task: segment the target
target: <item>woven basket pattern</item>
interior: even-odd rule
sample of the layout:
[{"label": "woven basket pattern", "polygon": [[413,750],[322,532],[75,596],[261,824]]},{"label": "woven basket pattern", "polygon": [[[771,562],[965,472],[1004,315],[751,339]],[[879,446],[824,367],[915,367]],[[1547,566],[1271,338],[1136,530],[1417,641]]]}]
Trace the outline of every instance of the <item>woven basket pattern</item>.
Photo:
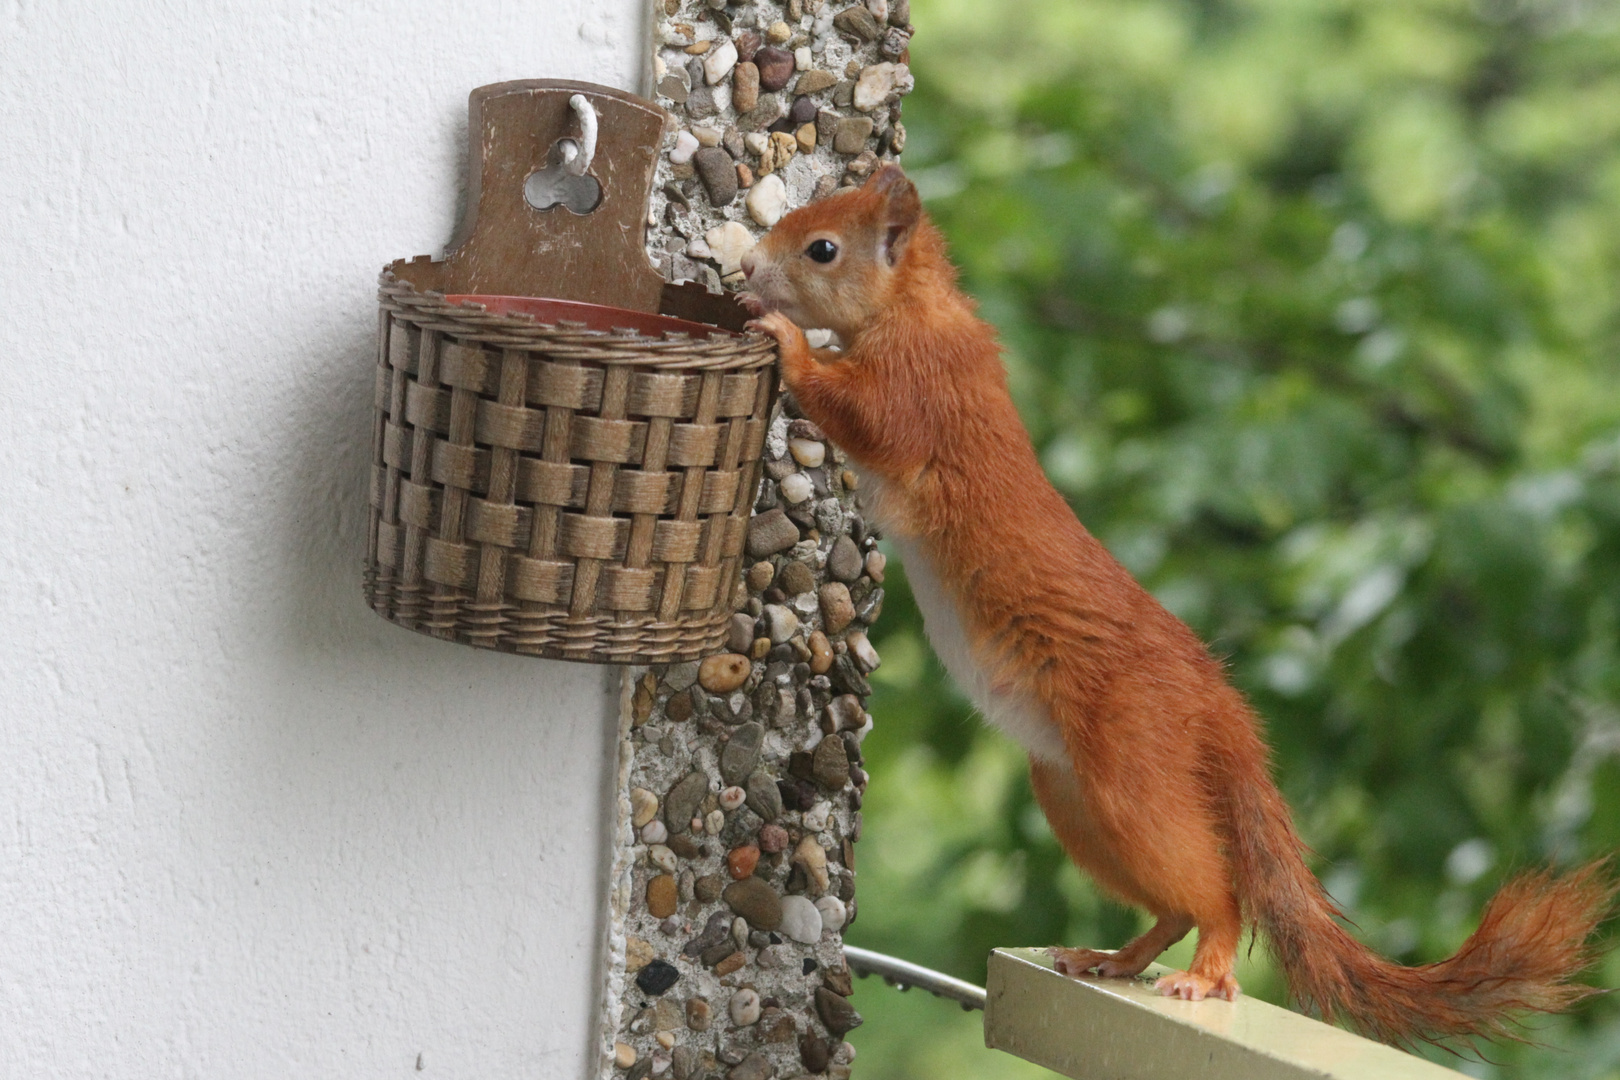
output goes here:
[{"label": "woven basket pattern", "polygon": [[661,663],[699,658],[720,648],[739,584],[743,549],[775,387],[773,344],[757,335],[650,336],[498,314],[419,290],[385,272],[382,280],[366,596],[373,609],[392,622],[439,637],[522,654],[617,663]]}]

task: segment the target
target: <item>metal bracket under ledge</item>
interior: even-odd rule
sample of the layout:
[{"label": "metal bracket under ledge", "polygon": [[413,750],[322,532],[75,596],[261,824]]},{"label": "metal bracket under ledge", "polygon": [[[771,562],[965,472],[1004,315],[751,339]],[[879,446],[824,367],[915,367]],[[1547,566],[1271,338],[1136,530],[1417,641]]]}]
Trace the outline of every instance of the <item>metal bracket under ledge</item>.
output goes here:
[{"label": "metal bracket under ledge", "polygon": [[1070,978],[1056,973],[1044,952],[1031,949],[997,949],[990,957],[984,1029],[986,1044],[1078,1080],[1156,1080],[1194,1076],[1212,1080],[1459,1080],[1462,1074],[1307,1017],[1243,995],[1234,1003],[1219,999],[1191,1002],[1159,996],[1150,981],[1168,970],[1155,965],[1139,979]]}]

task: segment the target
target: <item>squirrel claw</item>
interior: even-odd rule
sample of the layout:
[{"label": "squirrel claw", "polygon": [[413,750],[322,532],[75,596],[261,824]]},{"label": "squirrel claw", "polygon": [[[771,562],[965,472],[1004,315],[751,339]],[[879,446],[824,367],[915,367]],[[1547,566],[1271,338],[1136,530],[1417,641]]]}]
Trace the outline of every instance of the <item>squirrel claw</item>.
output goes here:
[{"label": "squirrel claw", "polygon": [[1240,988],[1234,976],[1229,972],[1214,980],[1193,973],[1177,971],[1156,980],[1155,988],[1161,996],[1180,998],[1189,1001],[1198,1001],[1208,997],[1224,998],[1235,1003],[1240,993]]},{"label": "squirrel claw", "polygon": [[750,320],[745,327],[749,330],[763,333],[776,339],[779,344],[784,344],[796,337],[802,337],[802,331],[785,315],[778,311],[767,311],[757,318]]},{"label": "squirrel claw", "polygon": [[744,291],[737,294],[736,300],[751,314],[757,317],[764,316],[769,310],[763,299],[755,293],[748,291]]}]

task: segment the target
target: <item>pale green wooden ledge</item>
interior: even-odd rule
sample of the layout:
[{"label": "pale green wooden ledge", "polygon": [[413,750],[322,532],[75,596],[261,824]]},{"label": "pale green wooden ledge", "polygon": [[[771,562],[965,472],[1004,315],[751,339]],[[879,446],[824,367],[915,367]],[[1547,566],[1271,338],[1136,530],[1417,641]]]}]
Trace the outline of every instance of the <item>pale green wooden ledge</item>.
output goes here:
[{"label": "pale green wooden ledge", "polygon": [[1194,1003],[1162,997],[1152,990],[1151,978],[1166,971],[1156,966],[1139,979],[1072,979],[1055,973],[1046,954],[1033,949],[997,949],[990,958],[984,1028],[986,1044],[1077,1080],[1180,1080],[1191,1076],[1213,1080],[1457,1080],[1462,1074],[1245,995],[1234,1004],[1217,998]]}]

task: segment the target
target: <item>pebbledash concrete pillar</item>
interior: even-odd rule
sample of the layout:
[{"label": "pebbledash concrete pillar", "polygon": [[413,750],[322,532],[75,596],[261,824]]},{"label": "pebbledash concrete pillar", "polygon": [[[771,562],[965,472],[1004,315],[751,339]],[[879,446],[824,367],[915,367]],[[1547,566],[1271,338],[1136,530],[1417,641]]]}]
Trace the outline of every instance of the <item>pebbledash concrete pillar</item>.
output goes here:
[{"label": "pebbledash concrete pillar", "polygon": [[[858,480],[838,449],[786,399],[768,432],[765,473],[747,538],[744,611],[733,619],[726,651],[696,663],[626,670],[601,1023],[601,1077],[611,1080],[731,1080],[850,1075],[852,1051],[843,1038],[858,1023],[840,932],[857,916],[855,845],[861,834],[862,740],[870,725],[867,676],[880,662],[866,635],[883,602],[884,558],[858,508]],[[748,2],[654,0],[652,77],[655,100],[677,117],[659,159],[648,227],[648,254],[671,281],[694,280],[716,290],[741,286],[740,260],[761,233],[790,209],[864,178],[905,146],[899,99],[912,87],[905,56],[910,33],[908,0]]]}]

